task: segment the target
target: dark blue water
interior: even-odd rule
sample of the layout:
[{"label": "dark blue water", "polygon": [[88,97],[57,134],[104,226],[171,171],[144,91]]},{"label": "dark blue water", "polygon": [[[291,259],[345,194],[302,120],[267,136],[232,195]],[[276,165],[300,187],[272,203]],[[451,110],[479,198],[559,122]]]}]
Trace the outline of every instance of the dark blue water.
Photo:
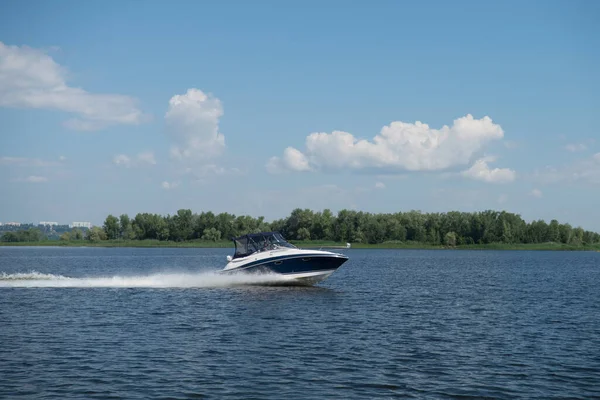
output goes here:
[{"label": "dark blue water", "polygon": [[581,399],[600,398],[600,253],[564,252],[349,250],[350,261],[324,282],[315,287],[258,287],[205,272],[223,267],[229,249],[0,248],[0,398],[64,399],[68,398],[261,399],[340,398],[540,399],[565,398]]}]

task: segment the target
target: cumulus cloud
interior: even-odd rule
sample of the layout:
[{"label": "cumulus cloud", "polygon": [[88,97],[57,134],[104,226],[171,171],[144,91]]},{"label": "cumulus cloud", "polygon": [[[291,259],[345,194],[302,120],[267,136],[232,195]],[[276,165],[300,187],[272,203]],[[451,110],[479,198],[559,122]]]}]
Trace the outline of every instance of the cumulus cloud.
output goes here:
[{"label": "cumulus cloud", "polygon": [[538,198],[542,198],[543,196],[543,192],[540,190],[536,188],[530,192],[531,197],[532,196]]},{"label": "cumulus cloud", "polygon": [[86,131],[97,130],[111,125],[122,124],[136,125],[142,122],[146,117],[137,106],[137,100],[128,96],[116,94],[94,94],[77,87],[72,87],[67,84],[68,73],[66,69],[55,62],[45,51],[24,46],[8,46],[0,41],[0,106],[7,107],[44,109],[57,110],[72,113],[75,117],[65,122],[65,126],[72,129]]},{"label": "cumulus cloud", "polygon": [[307,158],[303,153],[296,149],[291,147],[288,147],[284,150],[282,158],[276,157],[272,157],[266,165],[267,171],[271,173],[279,173],[287,170],[300,171],[311,171],[312,169]]},{"label": "cumulus cloud", "polygon": [[180,183],[176,181],[172,182],[164,181],[161,183],[161,187],[166,190],[169,190],[174,189],[178,187]]},{"label": "cumulus cloud", "polygon": [[506,183],[514,181],[516,177],[516,171],[506,168],[498,168],[490,169],[488,162],[494,162],[494,158],[487,157],[477,160],[470,168],[460,173],[465,177],[472,179],[490,183]]},{"label": "cumulus cloud", "polygon": [[125,154],[118,154],[113,157],[113,164],[120,166],[128,167],[139,167],[144,166],[155,165],[156,163],[153,152],[143,152],[134,157],[131,157]]},{"label": "cumulus cloud", "polygon": [[385,185],[383,182],[376,182],[375,184],[375,188],[378,189],[385,189],[386,186]]},{"label": "cumulus cloud", "polygon": [[174,144],[171,148],[171,155],[174,159],[193,162],[204,161],[213,158],[221,153],[226,145],[224,135],[219,132],[219,119],[223,114],[223,109],[220,100],[193,87],[182,95],[175,95],[170,99],[168,109],[165,117],[168,129],[167,133]]},{"label": "cumulus cloud", "polygon": [[502,128],[488,117],[476,119],[470,114],[455,120],[451,126],[444,126],[440,129],[435,129],[421,122],[409,123],[397,121],[383,127],[380,133],[371,140],[358,139],[348,132],[336,131],[329,133],[312,133],[306,138],[305,153],[291,147],[286,148],[282,157],[272,157],[266,167],[272,172],[277,168],[298,171],[306,171],[323,169],[334,170],[346,169],[361,170],[373,169],[378,170],[411,171],[439,171],[467,164],[491,141],[501,139],[505,136]]}]

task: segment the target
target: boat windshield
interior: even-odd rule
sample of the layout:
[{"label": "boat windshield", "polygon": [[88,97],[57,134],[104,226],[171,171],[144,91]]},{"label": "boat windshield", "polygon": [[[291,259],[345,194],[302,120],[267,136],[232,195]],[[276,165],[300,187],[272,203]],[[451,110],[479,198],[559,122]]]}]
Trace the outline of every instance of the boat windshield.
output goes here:
[{"label": "boat windshield", "polygon": [[282,248],[296,248],[295,246],[287,242],[279,232],[261,232],[263,233],[247,234],[233,239],[236,250],[233,259],[238,258],[245,257],[254,253]]}]

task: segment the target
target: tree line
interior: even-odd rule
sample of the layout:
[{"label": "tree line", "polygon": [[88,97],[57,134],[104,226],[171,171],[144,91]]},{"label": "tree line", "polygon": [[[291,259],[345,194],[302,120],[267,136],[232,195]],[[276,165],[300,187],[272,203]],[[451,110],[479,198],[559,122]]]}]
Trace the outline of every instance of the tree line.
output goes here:
[{"label": "tree line", "polygon": [[[265,231],[279,231],[289,240],[310,240],[376,244],[387,242],[415,242],[434,245],[454,246],[458,245],[498,243],[509,244],[545,243],[550,242],[574,245],[600,244],[600,234],[553,220],[548,223],[542,220],[525,222],[520,215],[503,211],[424,213],[417,211],[377,214],[351,210],[342,210],[335,214],[328,209],[316,212],[309,209],[297,208],[287,217],[266,223],[264,217],[238,216],[227,213],[215,214],[209,211],[197,214],[188,209],[179,209],[175,215],[163,215],[148,213],[139,213],[132,219],[126,213],[118,217],[111,215],[107,216],[102,227],[96,226],[88,230],[74,229],[61,235],[60,240],[87,240],[91,241],[114,240],[152,240],[180,242],[194,240],[213,241],[226,240],[243,234]],[[5,242],[38,241],[46,237],[40,230],[33,228],[16,232],[7,232],[0,239]]]},{"label": "tree line", "polygon": [[551,242],[578,245],[600,243],[600,234],[553,220],[548,223],[540,219],[527,223],[517,214],[501,211],[426,213],[418,211],[378,214],[349,210],[341,210],[335,215],[328,209],[316,212],[309,209],[297,209],[292,211],[288,217],[266,223],[264,217],[238,216],[227,213],[215,214],[209,211],[197,214],[188,209],[179,209],[175,215],[162,216],[158,214],[139,213],[132,220],[126,213],[118,217],[109,214],[101,228],[93,228],[87,233],[94,240],[114,239],[137,240],[151,239],[177,241],[201,240],[214,241],[235,237],[243,234],[265,231],[279,231],[289,240],[310,240],[377,244],[388,241],[403,242],[409,241],[437,245],[450,245],[502,243],[510,244]]},{"label": "tree line", "polygon": [[[66,240],[83,240],[88,238],[86,231],[78,228],[70,228],[67,226],[63,230],[62,236],[58,234],[57,231],[47,226],[38,226],[36,227],[32,224],[25,224],[20,227],[25,229],[20,229],[16,231],[10,231],[4,232],[0,238],[1,242],[15,243],[22,242],[35,242],[49,240],[55,240],[59,239]],[[70,231],[65,231],[66,228]]]},{"label": "tree line", "polygon": [[16,231],[10,231],[3,233],[0,238],[2,242],[16,243],[17,242],[36,242],[41,240],[45,238],[40,229],[34,228],[30,228],[28,229],[23,229]]}]

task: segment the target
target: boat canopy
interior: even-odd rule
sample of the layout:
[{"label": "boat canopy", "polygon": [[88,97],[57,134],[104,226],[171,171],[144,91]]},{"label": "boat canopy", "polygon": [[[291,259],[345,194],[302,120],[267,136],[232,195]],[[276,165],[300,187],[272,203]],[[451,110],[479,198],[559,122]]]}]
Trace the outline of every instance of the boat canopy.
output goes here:
[{"label": "boat canopy", "polygon": [[287,242],[279,232],[262,232],[258,233],[254,233],[241,236],[233,239],[235,246],[235,250],[234,259],[248,256],[254,253],[268,250],[272,250],[281,247],[296,248],[295,246]]}]

